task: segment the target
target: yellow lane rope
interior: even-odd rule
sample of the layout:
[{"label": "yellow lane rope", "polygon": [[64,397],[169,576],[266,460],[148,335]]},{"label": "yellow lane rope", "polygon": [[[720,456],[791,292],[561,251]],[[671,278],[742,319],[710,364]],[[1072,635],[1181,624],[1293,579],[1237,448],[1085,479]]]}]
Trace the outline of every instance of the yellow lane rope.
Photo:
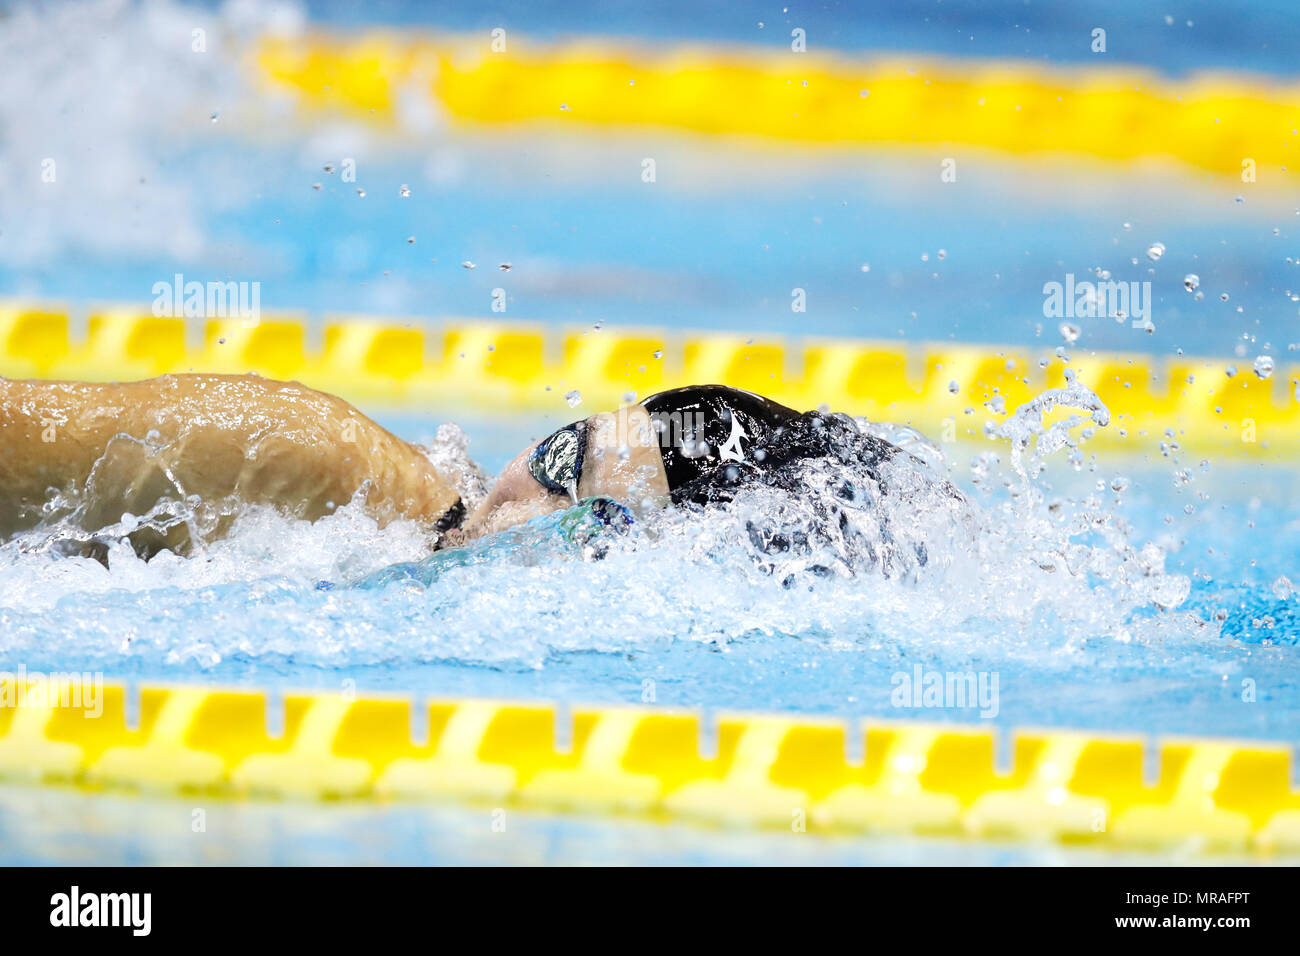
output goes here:
[{"label": "yellow lane rope", "polygon": [[1246,74],[1199,74],[1176,80],[1104,60],[1088,67],[1050,68],[1026,61],[988,61],[888,54],[854,58],[794,52],[785,46],[632,48],[619,41],[592,38],[555,46],[537,46],[515,36],[497,53],[490,36],[413,35],[374,32],[355,38],[316,34],[301,39],[263,39],[254,56],[257,69],[269,88],[290,91],[308,111],[340,112],[395,127],[403,98],[420,97],[461,124],[549,123],[563,129],[652,126],[708,134],[757,136],[788,143],[918,146],[935,149],[936,165],[966,146],[1030,155],[1066,153],[1124,162],[1144,157],[1169,157],[1234,181],[1286,183],[1296,173],[1299,85]]},{"label": "yellow lane rope", "polygon": [[[722,383],[759,392],[798,408],[828,407],[877,420],[910,424],[937,441],[984,440],[984,429],[1044,390],[1065,385],[1065,366],[1047,350],[1035,355],[1022,349],[938,342],[909,345],[853,340],[784,340],[778,337],[603,328],[566,331],[536,325],[459,319],[431,327],[355,317],[326,323],[319,341],[300,317],[267,318],[253,325],[238,319],[209,320],[200,331],[178,318],[157,318],[142,310],[107,309],[91,312],[83,340],[74,340],[68,311],[58,305],[0,304],[0,376],[127,381],[172,372],[250,372],[281,379],[296,379],[369,407],[436,410],[445,413],[489,411],[589,414],[680,384]],[[1109,406],[1113,421],[1090,438],[1096,447],[1149,453],[1170,440],[1185,449],[1256,458],[1300,455],[1300,402],[1294,397],[1300,366],[1280,366],[1268,380],[1254,375],[1249,360],[1154,359],[1150,356],[1076,352],[1069,368]],[[584,398],[579,412],[570,410],[563,397],[575,389]],[[202,331],[202,346],[194,346],[187,333]]]},{"label": "yellow lane rope", "polygon": [[[0,779],[136,791],[269,798],[383,801],[463,801],[495,808],[509,806],[815,832],[944,834],[999,839],[1054,840],[1100,846],[1300,853],[1300,794],[1290,784],[1290,745],[1206,739],[1168,739],[1160,744],[1157,773],[1145,775],[1143,737],[1054,730],[1015,731],[1009,772],[995,767],[995,733],[979,727],[726,713],[711,718],[710,755],[701,751],[703,720],[696,713],[627,707],[578,707],[558,713],[552,704],[485,700],[431,700],[292,692],[270,699],[260,691],[195,687],[97,685],[81,675],[0,676]],[[850,736],[860,759],[848,759]]]}]

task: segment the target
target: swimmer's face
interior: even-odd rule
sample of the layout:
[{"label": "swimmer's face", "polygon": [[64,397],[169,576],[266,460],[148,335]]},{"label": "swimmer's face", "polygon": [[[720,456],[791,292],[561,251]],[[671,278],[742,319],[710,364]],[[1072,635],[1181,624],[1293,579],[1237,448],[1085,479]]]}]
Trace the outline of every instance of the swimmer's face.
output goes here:
[{"label": "swimmer's face", "polygon": [[488,497],[465,522],[464,535],[467,539],[496,532],[573,505],[575,498],[609,497],[636,511],[665,505],[671,499],[658,440],[648,412],[639,404],[612,412],[601,413],[556,432],[525,450],[507,465]]}]

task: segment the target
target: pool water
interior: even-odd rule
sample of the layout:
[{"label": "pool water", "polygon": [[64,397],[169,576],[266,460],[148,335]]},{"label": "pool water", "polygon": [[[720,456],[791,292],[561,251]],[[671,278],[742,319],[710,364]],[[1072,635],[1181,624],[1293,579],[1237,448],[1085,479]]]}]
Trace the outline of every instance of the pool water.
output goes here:
[{"label": "pool water", "polygon": [[[123,545],[103,564],[0,545],[0,668],[101,671],[107,679],[404,693],[418,697],[481,696],[699,709],[708,714],[733,709],[968,723],[997,727],[1058,726],[1142,733],[1215,735],[1293,741],[1299,705],[1294,592],[1300,510],[1283,467],[1132,455],[1051,455],[1027,485],[1011,465],[1006,441],[944,447],[941,469],[977,503],[976,523],[955,523],[952,543],[930,528],[927,566],[889,579],[870,567],[841,578],[794,573],[792,582],[758,567],[737,525],[670,516],[658,527],[607,540],[600,561],[557,536],[552,518],[477,545],[471,561],[452,561],[427,584],[354,585],[395,562],[436,563],[417,529],[399,524],[380,529],[353,507],[310,526],[265,512],[247,514],[231,537],[188,559],[164,554],[145,564]],[[978,841],[758,833],[510,811],[506,834],[493,831],[490,807],[236,802],[206,797],[157,797],[0,785],[0,863],[333,864],[341,863],[924,864],[1067,864],[1205,862],[1200,858]],[[462,419],[472,455],[490,473],[554,420]],[[996,681],[994,695],[933,708],[896,693],[899,678],[967,671]],[[380,415],[385,424],[412,440],[435,443],[442,415]],[[997,761],[1010,767],[1010,735],[999,734]],[[203,810],[204,830],[193,830],[194,810]]]},{"label": "pool water", "polygon": [[[894,519],[925,544],[929,563],[889,577],[871,565],[823,576],[793,565],[765,569],[744,532],[751,515],[705,522],[692,515],[666,514],[609,543],[600,561],[556,536],[552,519],[477,545],[472,560],[440,571],[429,586],[410,581],[358,588],[354,584],[390,564],[428,561],[427,541],[416,527],[400,523],[381,529],[352,505],[312,526],[264,511],[245,514],[234,534],[198,555],[139,561],[124,542],[113,547],[107,568],[92,559],[51,555],[25,539],[0,546],[0,665],[9,670],[102,672],[105,679],[393,692],[424,696],[480,696],[971,722],[1005,727],[1037,725],[1291,740],[1300,703],[1295,661],[1298,503],[1289,495],[1289,470],[1256,464],[1211,464],[1193,456],[1079,455],[1076,467],[1060,454],[1045,457],[1042,474],[1023,479],[1012,468],[1005,440],[947,447],[938,468],[969,495],[975,515],[927,524],[904,503]],[[470,453],[490,472],[551,422],[482,419],[466,422]],[[914,675],[976,673],[995,697],[937,706],[895,691]],[[381,416],[407,438],[432,442],[441,416]]]},{"label": "pool water", "polygon": [[[575,123],[479,130],[413,109],[396,117],[396,130],[335,113],[302,115],[287,92],[268,83],[243,59],[259,32],[329,29],[354,38],[361,22],[486,35],[504,22],[525,43],[587,35],[595,46],[617,37],[656,56],[694,42],[724,42],[760,59],[779,54],[794,27],[806,28],[814,50],[870,65],[892,50],[925,72],[936,54],[980,72],[1011,62],[1151,71],[1159,84],[1222,68],[1273,74],[1285,89],[1295,67],[1295,22],[1289,3],[1198,4],[1171,17],[1110,0],[1093,11],[1114,44],[1105,58],[1091,53],[1080,17],[1066,8],[982,4],[926,13],[888,3],[788,7],[746,2],[701,11],[698,4],[387,4],[145,3],[87,2],[25,6],[0,29],[0,59],[11,66],[0,89],[0,168],[18,170],[58,156],[58,189],[15,173],[5,194],[6,228],[0,231],[0,291],[30,298],[149,305],[158,280],[257,281],[263,310],[441,320],[453,316],[589,327],[601,322],[661,328],[1055,347],[1058,322],[1044,320],[1044,283],[1105,270],[1117,281],[1150,282],[1151,329],[1103,318],[1081,322],[1080,349],[1245,358],[1267,351],[1284,364],[1295,318],[1295,204],[1286,179],[1261,175],[1258,183],[1159,162],[1096,163],[1063,151],[1034,160],[965,148],[955,189],[934,189],[941,152],[926,144],[882,149],[824,149],[743,137],[697,137],[648,125],[610,131]],[[1058,146],[1067,151],[1103,138],[1073,122]],[[355,183],[323,170],[345,156],[359,162]],[[662,173],[652,187],[639,178],[643,157],[655,157]],[[189,34],[205,27],[212,52],[194,56]],[[791,314],[791,289],[807,292],[807,313]],[[508,313],[492,311],[497,287],[508,293]],[[1184,288],[1188,273],[1200,276],[1202,300]],[[1167,249],[1157,263],[1147,253],[1156,241]]]},{"label": "pool water", "polygon": [[[811,833],[727,831],[692,826],[509,811],[504,830],[493,829],[492,807],[319,805],[267,802],[245,803],[114,794],[90,794],[69,790],[0,785],[0,865],[40,863],[71,865],[119,864],[132,865],[680,865],[1142,865],[1204,862],[1204,858],[1159,856],[1138,852],[1115,853],[1053,845],[1027,846],[933,838],[836,839]],[[1246,855],[1215,857],[1220,864],[1254,862]],[[205,829],[194,831],[194,810],[203,810]]]},{"label": "pool water", "polygon": [[[96,302],[150,303],[159,279],[255,281],[265,310],[302,313],[312,342],[329,314],[384,315],[399,323],[526,321],[551,328],[638,327],[924,343],[962,342],[1043,352],[1060,344],[1151,357],[1215,356],[1248,370],[1257,355],[1276,359],[1278,392],[1292,393],[1296,206],[1284,178],[1201,171],[1151,157],[1114,164],[1085,148],[1090,130],[1066,129],[1058,152],[1022,156],[962,147],[960,181],[936,190],[937,151],[928,145],[832,149],[645,126],[605,128],[569,121],[485,129],[456,123],[413,102],[388,125],[300,108],[244,58],[260,37],[381,27],[478,35],[507,22],[513,43],[545,45],[580,35],[658,56],[690,44],[727,44],[765,63],[785,53],[792,28],[806,29],[812,52],[870,65],[885,51],[926,72],[934,57],[971,76],[1012,63],[1121,71],[1195,95],[1201,71],[1248,70],[1285,86],[1294,77],[1295,15],[1281,0],[1151,13],[1114,0],[1093,5],[1113,44],[1105,59],[1093,55],[1078,17],[1041,5],[963,5],[919,13],[896,4],[783,6],[524,2],[470,5],[302,3],[82,0],[18,6],[0,21],[0,176],[7,214],[0,235],[0,293],[73,303],[73,337]],[[431,560],[424,532],[405,522],[379,528],[354,504],[311,526],[256,508],[197,555],[141,561],[110,532],[108,563],[57,554],[49,530],[0,545],[0,671],[97,671],[105,680],[516,698],[973,723],[1003,729],[1032,725],[1294,741],[1300,689],[1296,673],[1300,522],[1293,468],[1226,451],[1202,454],[1134,439],[1129,452],[1012,453],[1028,419],[1013,413],[987,442],[931,446],[888,428],[931,465],[891,475],[902,492],[879,498],[853,481],[854,538],[818,538],[808,555],[772,555],[755,545],[752,528],[816,526],[817,514],[758,495],[710,522],[685,513],[648,518],[593,550],[558,536],[554,518],[479,545],[465,561]],[[0,786],[0,862],[773,862],[1093,862],[1087,852],[902,841],[707,835],[696,829],[520,815],[515,840],[491,841],[478,810],[214,804],[207,838],[191,834],[188,802]],[[492,417],[460,409],[367,410],[397,433],[456,459],[455,420],[486,475],[522,447],[582,413],[561,403],[557,387],[554,412]],[[1150,284],[1147,326],[1097,317],[1069,330],[1044,313],[1044,284],[1091,274]],[[903,690],[930,675],[973,674],[986,696],[935,707]],[[376,583],[375,573],[410,562],[429,579]],[[813,501],[844,491],[838,475],[810,474]],[[968,495],[968,509],[936,490],[944,477]],[[659,163],[653,187],[639,176],[645,156]],[[58,178],[39,181],[33,171],[56,158]],[[190,45],[197,27],[212,45],[202,57]],[[332,172],[345,159],[360,171],[354,182]],[[792,312],[792,289],[807,293],[807,312]]]}]

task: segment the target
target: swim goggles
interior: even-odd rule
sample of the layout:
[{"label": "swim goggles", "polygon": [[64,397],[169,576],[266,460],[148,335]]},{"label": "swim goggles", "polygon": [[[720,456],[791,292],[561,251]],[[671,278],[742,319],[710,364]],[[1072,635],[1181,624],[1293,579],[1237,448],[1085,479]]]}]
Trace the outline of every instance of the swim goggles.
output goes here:
[{"label": "swim goggles", "polygon": [[569,495],[575,495],[582,470],[586,443],[586,421],[579,421],[560,429],[538,444],[529,455],[528,468],[534,479],[551,493]]}]

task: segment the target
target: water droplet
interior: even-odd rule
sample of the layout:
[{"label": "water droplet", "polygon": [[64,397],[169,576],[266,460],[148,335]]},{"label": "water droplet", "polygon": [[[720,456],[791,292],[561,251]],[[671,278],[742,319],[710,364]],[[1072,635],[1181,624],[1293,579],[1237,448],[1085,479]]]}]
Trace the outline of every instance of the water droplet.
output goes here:
[{"label": "water droplet", "polygon": [[214,123],[218,122],[219,118],[219,112],[213,111],[210,116],[210,122]]},{"label": "water droplet", "polygon": [[1113,491],[1120,494],[1128,488],[1130,483],[1128,478],[1121,476],[1117,476],[1112,481],[1110,486]]},{"label": "water droplet", "polygon": [[664,350],[660,349],[656,350],[652,353],[655,359],[662,359],[664,354]]},{"label": "water droplet", "polygon": [[1185,276],[1183,281],[1186,291],[1191,292],[1195,291],[1199,285],[1199,276],[1195,274],[1190,273]]},{"label": "water droplet", "polygon": [[408,244],[414,244],[416,241],[416,237],[412,235],[413,236],[409,236],[407,240]]},{"label": "water droplet", "polygon": [[637,396],[635,391],[626,391],[621,397],[622,402],[626,405],[635,404]]},{"label": "water droplet", "polygon": [[365,190],[361,187],[357,187],[356,191],[358,198],[365,198],[366,194]]},{"label": "water droplet", "polygon": [[954,380],[949,382],[948,388],[949,392],[954,395],[959,393],[960,389],[959,383]]},{"label": "water droplet", "polygon": [[469,260],[466,260],[461,263],[462,267],[471,270],[476,268],[476,264]]},{"label": "water droplet", "polygon": [[323,167],[324,172],[328,174],[332,174],[334,170],[334,166],[330,163],[326,163]]},{"label": "water droplet", "polygon": [[507,272],[511,270],[512,264],[508,262],[503,262],[505,263],[500,263],[498,267],[500,271]]},{"label": "water droplet", "polygon": [[400,197],[405,198],[410,198],[411,192],[409,185],[405,184],[400,185],[399,193]]},{"label": "water droplet", "polygon": [[1074,344],[1078,339],[1081,333],[1080,327],[1074,323],[1064,322],[1059,325],[1059,332],[1068,344]]},{"label": "water droplet", "polygon": [[1294,588],[1291,581],[1285,576],[1280,576],[1273,582],[1272,587],[1273,594],[1280,600],[1288,600],[1294,592]]},{"label": "water droplet", "polygon": [[1229,301],[1229,294],[1225,292],[1220,295],[1221,301],[1225,302]]},{"label": "water droplet", "polygon": [[1235,365],[1230,365],[1225,368],[1225,375],[1230,378],[1234,377],[1237,373],[1237,369]]},{"label": "water droplet", "polygon": [[1160,242],[1156,242],[1147,248],[1147,256],[1152,261],[1159,261],[1165,253],[1165,245]]},{"label": "water droplet", "polygon": [[321,190],[322,186],[321,182],[315,182],[312,184],[312,188],[317,191]]},{"label": "water droplet", "polygon": [[870,264],[864,263],[860,268],[863,273],[868,273],[870,270]]},{"label": "water droplet", "polygon": [[1269,379],[1272,375],[1274,371],[1274,361],[1272,357],[1267,355],[1260,355],[1254,360],[1253,369],[1256,375],[1262,379]]},{"label": "water droplet", "polygon": [[570,391],[565,394],[565,399],[570,407],[575,407],[582,403],[582,397],[580,391],[575,389]]},{"label": "water droplet", "polygon": [[945,249],[939,249],[937,253],[938,259],[942,260],[946,259],[947,254]]}]

